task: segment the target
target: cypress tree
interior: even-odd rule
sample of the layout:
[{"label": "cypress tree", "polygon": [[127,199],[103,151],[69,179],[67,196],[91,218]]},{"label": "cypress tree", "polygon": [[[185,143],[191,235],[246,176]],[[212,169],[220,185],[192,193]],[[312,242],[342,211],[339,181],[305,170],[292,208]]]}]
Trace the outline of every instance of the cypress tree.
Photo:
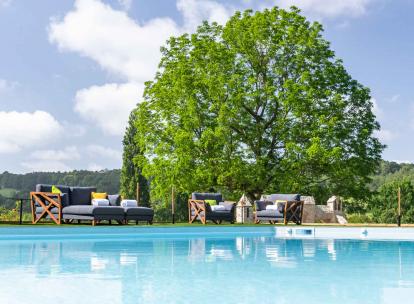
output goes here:
[{"label": "cypress tree", "polygon": [[137,185],[139,182],[140,194],[140,206],[150,206],[149,195],[149,182],[144,176],[143,178],[141,169],[134,162],[134,158],[141,153],[139,148],[134,141],[137,131],[135,124],[137,118],[135,110],[130,113],[128,124],[123,140],[123,161],[120,180],[120,190],[122,197],[132,199],[137,197]]}]

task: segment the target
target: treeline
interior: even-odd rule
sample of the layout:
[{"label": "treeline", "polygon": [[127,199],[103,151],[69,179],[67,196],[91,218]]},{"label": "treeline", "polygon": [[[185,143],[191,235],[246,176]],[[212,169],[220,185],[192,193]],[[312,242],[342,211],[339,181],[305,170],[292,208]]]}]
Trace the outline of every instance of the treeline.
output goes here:
[{"label": "treeline", "polygon": [[357,199],[351,197],[345,198],[344,207],[350,221],[357,223],[365,222],[380,223],[396,223],[397,213],[398,189],[401,191],[401,201],[402,223],[414,223],[414,164],[405,163],[401,164],[394,162],[382,161],[369,186],[370,192],[367,193],[365,197]]}]

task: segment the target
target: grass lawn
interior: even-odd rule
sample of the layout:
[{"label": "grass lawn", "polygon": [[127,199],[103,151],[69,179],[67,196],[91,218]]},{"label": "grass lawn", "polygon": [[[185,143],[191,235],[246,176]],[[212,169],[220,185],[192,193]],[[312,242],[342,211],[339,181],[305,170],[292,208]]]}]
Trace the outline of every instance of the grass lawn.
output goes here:
[{"label": "grass lawn", "polygon": [[4,197],[14,197],[16,195],[17,191],[15,189],[11,188],[2,188],[4,189],[0,189],[0,195]]}]

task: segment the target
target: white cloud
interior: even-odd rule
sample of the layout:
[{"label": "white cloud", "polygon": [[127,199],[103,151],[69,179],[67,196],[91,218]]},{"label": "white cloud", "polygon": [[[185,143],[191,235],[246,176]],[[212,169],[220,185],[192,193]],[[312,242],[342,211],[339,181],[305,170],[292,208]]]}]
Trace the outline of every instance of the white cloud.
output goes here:
[{"label": "white cloud", "polygon": [[155,18],[143,24],[138,23],[132,19],[123,11],[116,10],[98,0],[77,0],[73,11],[69,12],[62,20],[55,20],[51,22],[49,29],[49,40],[57,45],[59,50],[77,52],[96,61],[103,69],[120,76],[127,80],[143,82],[151,79],[155,74],[160,57],[159,47],[164,44],[169,37],[180,32],[176,23],[171,18]]},{"label": "white cloud", "polygon": [[236,8],[228,6],[228,7],[213,1],[180,0],[176,2],[178,11],[182,14],[184,22],[184,28],[181,30],[193,32],[200,24],[204,20],[211,22],[215,21],[220,24],[225,24],[230,17],[234,12]]},{"label": "white cloud", "polygon": [[85,135],[86,133],[86,127],[82,125],[72,123],[65,121],[62,123],[65,130],[65,134],[68,136],[73,137],[81,137]]},{"label": "white cloud", "polygon": [[91,171],[100,171],[106,169],[100,165],[99,165],[95,163],[92,163],[88,165],[88,170]]},{"label": "white cloud", "polygon": [[75,111],[77,112],[86,120],[96,124],[106,133],[110,135],[121,135],[124,133],[130,111],[133,109],[139,100],[139,97],[143,90],[143,85],[139,84],[128,83],[124,84],[108,84],[101,86],[93,86],[89,88],[78,91],[75,98]]},{"label": "white cloud", "polygon": [[53,116],[46,112],[42,111],[36,111],[32,113],[26,112],[8,112],[0,111],[0,153],[14,153],[26,148],[30,148],[47,145],[53,142],[61,133],[63,129],[57,120]]},{"label": "white cloud", "polygon": [[32,172],[58,172],[56,171],[64,172],[71,171],[72,169],[64,163],[60,161],[56,161],[36,160],[32,160],[32,161],[21,162],[21,166],[28,170]]},{"label": "white cloud", "polygon": [[400,164],[413,164],[413,161],[405,160],[392,160],[392,161],[397,163]]},{"label": "white cloud", "polygon": [[160,47],[165,44],[167,39],[173,35],[177,35],[189,30],[194,30],[203,18],[212,21],[225,22],[231,11],[215,1],[178,0],[177,7],[184,17],[184,25],[180,27],[172,18],[155,18],[145,23],[140,24],[132,19],[123,11],[118,11],[96,0],[76,0],[74,10],[66,14],[63,20],[52,20],[49,29],[49,40],[58,46],[60,50],[76,52],[95,61],[105,70],[120,76],[128,82],[124,84],[107,84],[83,89],[77,92],[75,99],[75,109],[83,118],[96,124],[107,134],[114,135],[123,135],[130,112],[140,100],[143,93],[144,82],[154,77],[160,58]]},{"label": "white cloud", "polygon": [[49,150],[37,150],[31,153],[31,158],[38,160],[55,161],[77,160],[81,158],[80,154],[75,146],[68,146],[61,150],[47,149]]},{"label": "white cloud", "polygon": [[87,147],[87,151],[88,153],[91,157],[98,156],[106,158],[113,159],[119,161],[122,159],[122,152],[118,150],[107,147],[106,147],[99,145],[90,145],[88,146]]},{"label": "white cloud", "polygon": [[75,146],[69,146],[62,149],[54,149],[36,150],[30,154],[30,159],[21,163],[22,167],[29,170],[33,172],[46,172],[65,171],[69,171],[74,170],[64,162],[67,161],[79,160],[82,157]]},{"label": "white cloud", "polygon": [[306,13],[316,17],[325,18],[334,18],[339,16],[358,17],[365,14],[370,4],[375,1],[371,0],[277,0],[273,3],[285,8],[292,6],[297,6]]},{"label": "white cloud", "polygon": [[372,108],[372,110],[377,119],[379,119],[383,117],[383,111],[379,106],[377,100],[375,98],[371,98],[371,101],[373,105]]}]

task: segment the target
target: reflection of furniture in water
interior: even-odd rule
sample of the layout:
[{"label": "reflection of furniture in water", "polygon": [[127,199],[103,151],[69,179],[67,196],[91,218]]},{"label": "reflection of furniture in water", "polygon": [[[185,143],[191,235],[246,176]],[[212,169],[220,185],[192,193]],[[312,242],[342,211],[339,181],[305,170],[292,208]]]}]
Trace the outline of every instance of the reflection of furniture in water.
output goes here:
[{"label": "reflection of furniture in water", "polygon": [[208,259],[206,260],[214,259],[233,260],[233,254],[237,248],[236,243],[236,239],[217,239],[199,238],[197,239],[189,239],[189,245],[188,256],[190,260],[197,260]]},{"label": "reflection of furniture in water", "polygon": [[303,255],[302,240],[290,240],[286,239],[284,240],[279,240],[276,242],[271,242],[266,244],[265,249],[265,253],[268,260],[271,264],[277,267],[292,268],[296,267],[298,258],[301,258]]},{"label": "reflection of furniture in water", "polygon": [[188,256],[189,260],[199,260],[203,258],[206,252],[205,239],[203,238],[198,238],[196,239],[192,239],[188,240],[188,245],[189,243],[188,250]]}]

